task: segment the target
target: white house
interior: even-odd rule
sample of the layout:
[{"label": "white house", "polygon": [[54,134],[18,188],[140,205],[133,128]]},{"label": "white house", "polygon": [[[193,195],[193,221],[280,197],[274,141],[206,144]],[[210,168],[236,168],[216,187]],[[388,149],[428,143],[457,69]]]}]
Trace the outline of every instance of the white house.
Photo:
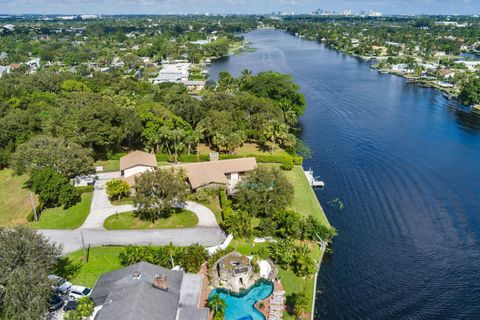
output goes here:
[{"label": "white house", "polygon": [[157,167],[157,163],[155,155],[141,151],[134,151],[125,156],[120,159],[120,165],[121,175],[124,180],[131,185],[135,184],[134,183],[134,176],[147,171],[155,170]]},{"label": "white house", "polygon": [[394,71],[395,71],[403,73],[412,73],[415,71],[413,70],[408,68],[407,64],[395,64],[397,65],[392,65],[391,69]]},{"label": "white house", "polygon": [[0,66],[0,78],[1,78],[3,74],[7,74],[10,73],[11,67],[9,66]]},{"label": "white house", "polygon": [[163,64],[158,76],[153,80],[154,85],[155,84],[169,82],[176,83],[180,83],[188,81],[189,75],[189,71],[191,64],[189,63],[175,63],[173,64]]}]

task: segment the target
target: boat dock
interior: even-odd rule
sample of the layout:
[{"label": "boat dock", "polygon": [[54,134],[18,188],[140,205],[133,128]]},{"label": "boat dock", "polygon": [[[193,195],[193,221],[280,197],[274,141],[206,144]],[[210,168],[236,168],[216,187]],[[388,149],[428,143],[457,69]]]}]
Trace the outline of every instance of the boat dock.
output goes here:
[{"label": "boat dock", "polygon": [[304,170],[304,173],[309,183],[312,188],[322,188],[326,185],[325,184],[323,181],[319,180],[316,179],[318,178],[314,176],[313,171],[311,168],[307,171]]}]

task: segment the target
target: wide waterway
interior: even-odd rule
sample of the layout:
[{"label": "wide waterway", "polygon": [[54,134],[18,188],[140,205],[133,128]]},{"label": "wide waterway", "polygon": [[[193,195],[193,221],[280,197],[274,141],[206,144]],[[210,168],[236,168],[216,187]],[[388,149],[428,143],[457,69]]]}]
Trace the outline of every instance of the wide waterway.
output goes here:
[{"label": "wide waterway", "polygon": [[[325,258],[319,275],[315,317],[319,319],[480,319],[480,117],[471,114],[456,102],[445,99],[441,93],[406,83],[403,78],[381,74],[369,68],[369,64],[330,49],[314,41],[299,39],[278,31],[258,29],[244,36],[258,50],[215,62],[209,70],[214,80],[220,71],[228,71],[237,76],[244,67],[256,72],[270,70],[291,74],[306,96],[308,108],[301,120],[303,127],[302,137],[313,151],[313,158],[305,161],[303,166],[310,167],[326,182],[326,188],[316,192],[332,225],[338,229],[339,236],[333,241],[334,254]],[[345,205],[342,210],[338,204],[337,197]]]}]

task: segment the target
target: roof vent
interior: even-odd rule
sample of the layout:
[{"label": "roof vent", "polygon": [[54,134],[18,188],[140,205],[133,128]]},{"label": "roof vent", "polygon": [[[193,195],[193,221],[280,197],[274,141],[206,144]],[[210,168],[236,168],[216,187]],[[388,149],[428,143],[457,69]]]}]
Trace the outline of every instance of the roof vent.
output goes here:
[{"label": "roof vent", "polygon": [[153,286],[154,287],[161,290],[168,291],[168,283],[167,276],[162,274],[163,275],[159,275],[157,273],[154,277]]},{"label": "roof vent", "polygon": [[139,271],[135,271],[133,274],[132,279],[137,280],[139,280],[141,277],[141,273]]}]

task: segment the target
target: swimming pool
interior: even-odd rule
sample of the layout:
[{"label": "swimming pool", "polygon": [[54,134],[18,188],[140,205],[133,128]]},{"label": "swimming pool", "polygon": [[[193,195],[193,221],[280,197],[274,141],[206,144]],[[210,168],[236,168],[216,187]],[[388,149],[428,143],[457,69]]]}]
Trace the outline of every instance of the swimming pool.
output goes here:
[{"label": "swimming pool", "polygon": [[238,320],[242,319],[255,320],[265,320],[265,318],[254,306],[255,303],[268,297],[272,294],[273,288],[273,283],[269,281],[259,281],[247,290],[238,294],[229,292],[228,290],[222,289],[215,289],[210,293],[209,299],[218,294],[223,299],[225,299],[226,306],[225,315],[225,320]]}]

